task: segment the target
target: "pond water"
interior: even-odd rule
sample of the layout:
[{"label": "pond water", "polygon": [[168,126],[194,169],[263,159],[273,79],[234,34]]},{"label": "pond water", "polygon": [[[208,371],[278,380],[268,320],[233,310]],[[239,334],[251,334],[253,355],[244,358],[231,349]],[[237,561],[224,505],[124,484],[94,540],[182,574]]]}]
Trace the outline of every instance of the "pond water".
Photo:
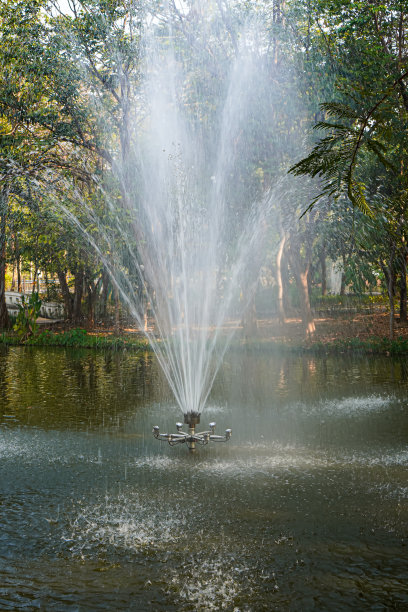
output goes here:
[{"label": "pond water", "polygon": [[237,610],[406,610],[408,606],[408,444],[408,364],[403,360],[344,356],[323,358],[231,350],[218,377],[201,424],[216,420],[218,431],[232,426],[233,437],[228,444],[211,444],[192,454],[182,445],[173,448],[152,438],[152,425],[171,431],[181,416],[154,359],[149,354],[105,353],[77,350],[4,347],[0,349],[0,610]]}]

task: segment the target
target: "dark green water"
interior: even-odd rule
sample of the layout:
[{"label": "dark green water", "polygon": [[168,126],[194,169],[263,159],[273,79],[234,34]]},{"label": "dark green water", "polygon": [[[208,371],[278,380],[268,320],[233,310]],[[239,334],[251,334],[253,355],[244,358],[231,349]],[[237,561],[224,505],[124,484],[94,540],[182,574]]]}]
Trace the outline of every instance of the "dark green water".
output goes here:
[{"label": "dark green water", "polygon": [[408,369],[405,362],[369,357],[322,358],[235,352],[227,357],[201,422],[216,420],[219,431],[232,426],[233,438],[228,444],[210,445],[192,455],[183,447],[171,448],[151,437],[152,425],[173,431],[181,416],[155,363],[148,355],[102,353],[57,349],[1,348],[0,353],[0,610],[166,610],[280,610],[408,610]]}]

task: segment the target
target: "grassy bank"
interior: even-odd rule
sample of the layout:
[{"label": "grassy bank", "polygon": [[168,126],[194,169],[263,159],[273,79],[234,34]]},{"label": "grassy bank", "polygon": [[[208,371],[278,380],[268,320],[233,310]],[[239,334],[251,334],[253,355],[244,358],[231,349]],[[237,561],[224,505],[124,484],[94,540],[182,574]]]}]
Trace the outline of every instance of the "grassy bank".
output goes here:
[{"label": "grassy bank", "polygon": [[22,342],[16,333],[10,332],[3,332],[0,336],[0,344],[10,345],[41,346],[54,346],[84,348],[120,350],[122,349],[141,350],[146,350],[150,348],[147,340],[138,336],[132,335],[116,336],[112,335],[88,333],[86,330],[76,328],[67,331],[59,332],[53,332],[49,330],[45,330],[33,336]]},{"label": "grassy bank", "polygon": [[[319,354],[328,354],[352,352],[364,354],[399,355],[408,355],[408,339],[401,337],[392,340],[382,337],[374,336],[370,338],[351,338],[337,339],[333,341],[325,341],[317,340],[310,342],[285,341],[268,338],[241,341],[237,338],[232,346],[236,348],[244,346],[248,349],[257,350]],[[0,344],[8,345],[49,346],[118,350],[126,349],[133,350],[150,350],[147,339],[135,334],[127,334],[120,336],[103,333],[90,333],[83,329],[76,328],[66,331],[55,331],[45,330],[23,342],[15,332],[4,332],[0,334]]]}]

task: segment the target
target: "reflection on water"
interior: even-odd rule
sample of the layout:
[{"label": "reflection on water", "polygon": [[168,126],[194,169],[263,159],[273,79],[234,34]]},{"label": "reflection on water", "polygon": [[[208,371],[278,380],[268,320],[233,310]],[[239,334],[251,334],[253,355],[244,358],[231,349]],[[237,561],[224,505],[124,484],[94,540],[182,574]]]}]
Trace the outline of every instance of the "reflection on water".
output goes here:
[{"label": "reflection on water", "polygon": [[232,442],[201,448],[192,456],[182,447],[172,448],[151,438],[152,424],[173,430],[180,415],[155,361],[147,354],[107,353],[54,349],[2,348],[0,354],[0,609],[91,610],[406,610],[408,603],[407,527],[408,523],[407,482],[408,448],[407,373],[405,362],[373,358],[283,356],[265,353],[231,351],[218,378],[202,421],[216,420],[220,428],[233,427]]}]

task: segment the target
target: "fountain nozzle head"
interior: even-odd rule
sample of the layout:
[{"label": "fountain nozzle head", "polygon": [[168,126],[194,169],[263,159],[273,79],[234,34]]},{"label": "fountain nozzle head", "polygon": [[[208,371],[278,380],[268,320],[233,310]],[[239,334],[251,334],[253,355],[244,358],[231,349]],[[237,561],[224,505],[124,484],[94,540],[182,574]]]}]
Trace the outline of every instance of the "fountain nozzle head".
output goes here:
[{"label": "fountain nozzle head", "polygon": [[200,423],[200,413],[198,412],[186,412],[188,413],[184,413],[184,423],[189,425],[190,427],[194,427],[198,424]]},{"label": "fountain nozzle head", "polygon": [[184,423],[188,425],[190,431],[186,432],[182,431],[183,424],[180,422],[176,422],[177,433],[161,433],[158,426],[153,426],[153,434],[155,438],[163,441],[167,441],[171,446],[182,443],[186,444],[190,451],[195,452],[197,444],[206,445],[211,441],[220,442],[226,442],[230,440],[231,436],[231,429],[226,429],[224,435],[216,435],[215,432],[216,423],[212,421],[209,425],[210,429],[206,431],[196,431],[196,427],[200,422],[200,413],[191,411],[184,414]]}]

